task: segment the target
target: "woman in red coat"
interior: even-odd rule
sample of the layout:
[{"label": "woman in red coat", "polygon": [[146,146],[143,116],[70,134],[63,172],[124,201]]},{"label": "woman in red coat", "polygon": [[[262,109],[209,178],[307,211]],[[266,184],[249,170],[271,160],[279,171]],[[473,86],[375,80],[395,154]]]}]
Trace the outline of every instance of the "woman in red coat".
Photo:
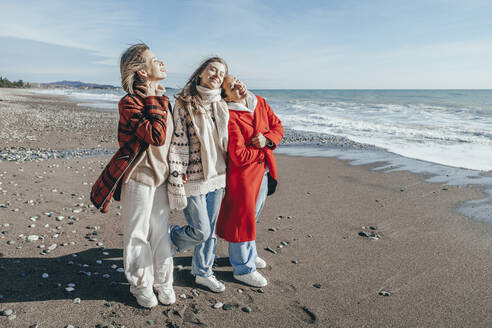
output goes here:
[{"label": "woman in red coat", "polygon": [[217,235],[229,242],[229,256],[234,272],[234,278],[252,286],[259,287],[266,286],[267,280],[255,269],[267,267],[265,261],[257,256],[255,240],[256,236],[256,220],[263,206],[266,196],[274,192],[277,181],[277,169],[273,151],[280,142],[283,136],[283,128],[280,121],[263,98],[252,94],[241,81],[231,76],[227,76],[222,85],[222,96],[228,103],[230,117],[228,125],[229,133],[228,156],[226,184],[226,191],[222,204],[217,224]]}]

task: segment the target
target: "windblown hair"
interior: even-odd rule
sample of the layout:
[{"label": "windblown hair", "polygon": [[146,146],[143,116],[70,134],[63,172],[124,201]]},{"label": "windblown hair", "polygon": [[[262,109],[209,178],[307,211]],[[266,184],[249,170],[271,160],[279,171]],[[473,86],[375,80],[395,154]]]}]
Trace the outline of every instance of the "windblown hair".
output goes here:
[{"label": "windblown hair", "polygon": [[[227,98],[226,90],[225,89],[224,84],[222,84],[221,87],[221,98],[223,99]],[[225,75],[224,80],[225,82],[225,78],[226,79],[228,75]]]},{"label": "windblown hair", "polygon": [[222,63],[225,67],[225,77],[228,73],[228,66],[224,59],[217,56],[213,56],[203,61],[199,67],[195,70],[185,85],[182,91],[175,96],[176,100],[185,103],[190,103],[192,107],[196,109],[197,107],[202,105],[201,98],[198,92],[197,87],[200,83],[200,74],[204,71],[208,64],[215,62]]},{"label": "windblown hair", "polygon": [[139,43],[131,46],[122,54],[120,62],[120,67],[122,88],[129,94],[134,94],[134,88],[138,85],[144,83],[137,73],[140,70],[146,68],[146,62],[143,53],[150,48],[145,43]]}]

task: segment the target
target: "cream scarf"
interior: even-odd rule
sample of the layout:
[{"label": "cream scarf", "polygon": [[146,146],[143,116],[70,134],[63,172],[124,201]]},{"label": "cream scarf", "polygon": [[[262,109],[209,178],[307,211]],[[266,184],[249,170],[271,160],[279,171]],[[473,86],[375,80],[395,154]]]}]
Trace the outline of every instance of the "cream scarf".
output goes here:
[{"label": "cream scarf", "polygon": [[241,111],[245,111],[250,113],[253,115],[258,101],[255,95],[252,93],[248,91],[248,93],[246,99],[246,106],[241,103],[232,102],[228,102],[227,104],[229,108],[229,109],[234,110]]},{"label": "cream scarf", "polygon": [[[211,177],[211,172],[216,171],[210,169],[210,165],[215,165],[215,161],[208,150],[216,147],[215,145],[210,143],[209,140],[218,140],[218,144],[222,153],[221,155],[226,158],[228,143],[228,128],[229,114],[227,105],[220,95],[220,89],[209,89],[201,86],[197,86],[197,89],[201,97],[203,106],[195,109],[200,114],[195,114],[192,106],[187,106],[189,114],[196,132],[197,137],[200,141],[200,151],[204,175],[204,179],[207,180]],[[216,135],[211,137],[206,135],[207,129],[205,128],[206,120],[211,120],[210,113],[208,113],[206,108],[211,106],[216,127],[215,131]]]}]

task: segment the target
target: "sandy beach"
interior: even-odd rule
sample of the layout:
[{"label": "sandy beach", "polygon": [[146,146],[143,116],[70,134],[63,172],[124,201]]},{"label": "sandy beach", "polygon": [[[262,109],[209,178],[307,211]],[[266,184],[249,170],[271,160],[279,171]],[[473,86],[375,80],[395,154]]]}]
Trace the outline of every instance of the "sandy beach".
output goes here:
[{"label": "sandy beach", "polygon": [[[457,213],[456,208],[465,201],[483,196],[477,187],[459,187],[425,182],[425,177],[405,172],[384,173],[371,170],[372,166],[351,166],[338,159],[278,155],[279,185],[275,194],[268,198],[259,222],[257,239],[258,253],[269,265],[262,271],[270,284],[261,290],[243,285],[233,279],[227,253],[227,242],[218,241],[216,276],[227,284],[225,293],[215,294],[196,286],[190,274],[191,251],[176,255],[174,276],[177,302],[171,306],[160,305],[150,310],[138,306],[121,271],[123,246],[120,202],[113,202],[108,214],[101,214],[90,205],[89,189],[111,157],[103,152],[116,148],[117,114],[79,106],[66,98],[31,94],[26,90],[0,89],[0,246],[0,327],[9,327],[229,327],[492,327],[492,228],[488,224],[472,220]],[[172,212],[171,223],[183,224],[182,212]],[[220,309],[213,306],[220,302],[226,305]]]}]

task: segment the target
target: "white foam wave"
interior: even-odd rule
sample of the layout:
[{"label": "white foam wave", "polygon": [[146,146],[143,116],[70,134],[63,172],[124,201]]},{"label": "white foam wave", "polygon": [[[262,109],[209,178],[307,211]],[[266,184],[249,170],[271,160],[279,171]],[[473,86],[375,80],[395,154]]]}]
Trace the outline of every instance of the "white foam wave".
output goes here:
[{"label": "white foam wave", "polygon": [[80,100],[85,100],[91,102],[93,101],[118,102],[121,97],[123,96],[123,92],[116,90],[111,91],[103,90],[95,90],[93,89],[85,91],[76,89],[33,89],[32,91],[42,94],[48,94],[68,96],[75,99]]},{"label": "white foam wave", "polygon": [[296,130],[325,133],[342,136],[357,142],[371,144],[404,156],[452,166],[481,170],[492,170],[492,155],[490,151],[492,144],[492,115],[484,115],[475,109],[465,108],[451,108],[440,106],[421,104],[402,105],[398,104],[367,104],[344,102],[293,101],[275,104],[280,108],[276,111],[285,125]]}]

